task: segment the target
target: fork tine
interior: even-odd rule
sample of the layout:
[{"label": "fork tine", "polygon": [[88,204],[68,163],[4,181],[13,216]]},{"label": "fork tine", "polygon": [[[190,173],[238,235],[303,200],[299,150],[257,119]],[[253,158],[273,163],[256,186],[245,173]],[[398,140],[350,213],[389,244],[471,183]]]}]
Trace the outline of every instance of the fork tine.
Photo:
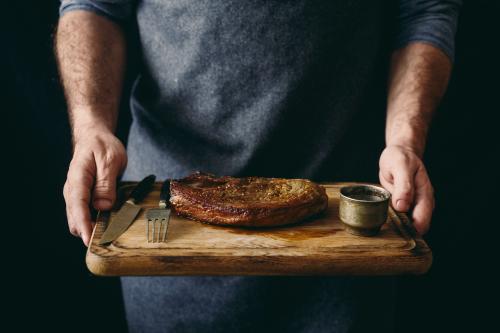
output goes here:
[{"label": "fork tine", "polygon": [[164,230],[163,219],[159,219],[160,229],[158,233],[158,242],[161,242],[161,238],[162,232],[161,233],[162,229],[161,231],[162,227]]},{"label": "fork tine", "polygon": [[166,218],[162,219],[162,223],[164,223],[164,228],[163,233],[162,242],[165,242],[166,240],[168,226],[168,222]]},{"label": "fork tine", "polygon": [[156,242],[159,242],[159,237],[161,230],[162,224],[161,226],[161,221],[160,219],[156,220],[158,221],[158,230]]},{"label": "fork tine", "polygon": [[161,220],[159,219],[157,219],[158,223],[158,233],[156,235],[156,242],[159,242],[159,235],[161,231],[162,223],[161,225]]},{"label": "fork tine", "polygon": [[159,219],[159,224],[158,237],[157,242],[160,242],[161,237],[160,239],[162,228],[163,227],[164,227],[161,219]]},{"label": "fork tine", "polygon": [[165,224],[163,224],[163,219],[160,219],[160,230],[158,230],[158,242],[161,242],[162,229],[165,230]]},{"label": "fork tine", "polygon": [[161,231],[161,223],[160,219],[155,220],[157,221],[158,225],[158,231],[156,235],[156,243],[160,242],[159,241],[159,235]]},{"label": "fork tine", "polygon": [[155,237],[154,239],[155,234],[155,230],[156,222],[157,219],[154,219],[152,223],[152,240],[153,244],[155,241]]}]

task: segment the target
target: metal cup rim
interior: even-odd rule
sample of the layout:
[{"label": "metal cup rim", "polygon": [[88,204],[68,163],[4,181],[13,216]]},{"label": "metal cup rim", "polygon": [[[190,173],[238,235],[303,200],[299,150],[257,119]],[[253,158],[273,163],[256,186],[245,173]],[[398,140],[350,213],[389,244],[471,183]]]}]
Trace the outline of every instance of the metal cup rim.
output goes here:
[{"label": "metal cup rim", "polygon": [[[340,196],[345,199],[354,202],[370,204],[377,204],[385,202],[390,200],[391,196],[390,192],[384,188],[380,186],[368,184],[362,184],[358,185],[343,186],[340,190]],[[348,194],[344,193],[349,190],[358,189],[369,189],[373,192],[381,193],[384,197],[379,200],[367,200],[352,198]]]}]

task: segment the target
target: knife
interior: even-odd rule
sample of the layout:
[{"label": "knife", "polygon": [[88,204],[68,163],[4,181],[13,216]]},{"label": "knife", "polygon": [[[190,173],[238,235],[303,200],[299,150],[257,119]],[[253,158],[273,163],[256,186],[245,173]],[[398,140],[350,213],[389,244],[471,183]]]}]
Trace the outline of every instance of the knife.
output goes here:
[{"label": "knife", "polygon": [[135,219],[141,209],[141,206],[137,205],[148,193],[151,189],[156,179],[155,175],[149,175],[139,182],[130,194],[128,199],[116,214],[110,221],[104,233],[99,241],[99,245],[107,244],[117,239],[120,235],[124,233]]}]

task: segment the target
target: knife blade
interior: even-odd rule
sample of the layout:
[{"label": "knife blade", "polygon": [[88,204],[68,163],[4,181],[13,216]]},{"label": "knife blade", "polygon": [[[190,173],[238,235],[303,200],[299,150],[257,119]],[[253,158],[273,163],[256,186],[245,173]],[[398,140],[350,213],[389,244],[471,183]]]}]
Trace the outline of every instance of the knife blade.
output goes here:
[{"label": "knife blade", "polygon": [[128,199],[122,206],[114,217],[110,221],[98,244],[101,245],[107,244],[117,239],[120,235],[124,233],[135,219],[141,209],[141,206],[137,205],[147,194],[151,189],[156,179],[155,175],[149,175],[139,182],[130,194]]}]

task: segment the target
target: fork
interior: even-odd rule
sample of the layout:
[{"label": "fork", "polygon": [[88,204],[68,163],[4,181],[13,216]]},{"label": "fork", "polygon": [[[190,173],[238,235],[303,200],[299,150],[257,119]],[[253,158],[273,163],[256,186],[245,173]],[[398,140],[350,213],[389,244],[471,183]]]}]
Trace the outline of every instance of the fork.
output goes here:
[{"label": "fork", "polygon": [[[169,225],[170,210],[167,206],[170,198],[170,180],[166,179],[161,188],[160,195],[159,208],[149,209],[146,212],[146,234],[147,242],[149,243],[154,242],[152,243],[164,242],[166,241],[168,225]],[[159,227],[156,232],[156,227],[157,223]]]}]

